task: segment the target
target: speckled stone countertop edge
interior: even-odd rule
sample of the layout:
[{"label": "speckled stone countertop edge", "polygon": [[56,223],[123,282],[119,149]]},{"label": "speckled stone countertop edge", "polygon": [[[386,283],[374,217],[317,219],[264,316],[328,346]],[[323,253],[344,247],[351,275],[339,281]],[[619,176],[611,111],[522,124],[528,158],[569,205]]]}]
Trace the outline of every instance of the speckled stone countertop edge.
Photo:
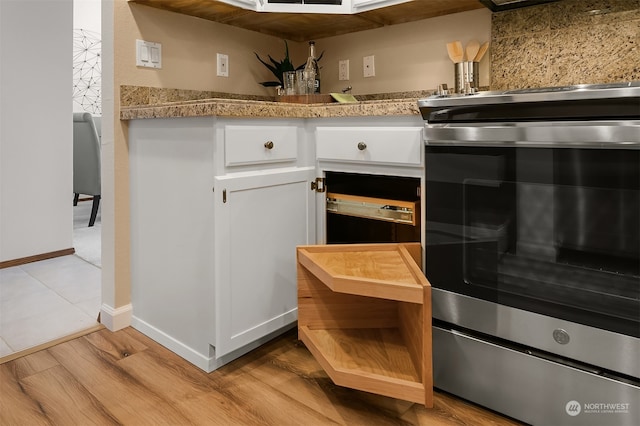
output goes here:
[{"label": "speckled stone countertop edge", "polygon": [[158,118],[189,117],[217,116],[226,117],[240,117],[249,118],[253,117],[276,118],[320,118],[397,115],[420,115],[417,103],[418,98],[408,99],[365,101],[354,103],[298,104],[279,102],[244,100],[220,99],[211,99],[191,101],[173,102],[163,104],[122,107],[120,113],[120,119],[125,120]]},{"label": "speckled stone countertop edge", "polygon": [[406,115],[417,115],[421,114],[417,105],[418,97],[411,98],[368,100],[355,103],[337,103],[309,104],[290,103],[270,101],[218,98],[180,101],[146,105],[122,106],[120,112],[120,119],[125,120],[158,118],[191,117],[217,116],[221,117],[266,118],[319,118]]}]

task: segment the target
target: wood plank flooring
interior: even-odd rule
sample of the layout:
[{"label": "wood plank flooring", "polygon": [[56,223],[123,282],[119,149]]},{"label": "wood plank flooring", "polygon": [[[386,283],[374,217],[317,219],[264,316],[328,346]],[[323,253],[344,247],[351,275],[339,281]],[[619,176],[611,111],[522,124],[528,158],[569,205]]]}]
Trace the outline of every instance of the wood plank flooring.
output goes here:
[{"label": "wood plank flooring", "polygon": [[516,422],[441,392],[435,392],[433,410],[419,405],[339,387],[333,384],[298,338],[295,329],[210,374],[205,373],[132,328],[127,328],[114,333],[103,329],[0,365],[0,425],[20,425],[279,425],[512,425]]}]

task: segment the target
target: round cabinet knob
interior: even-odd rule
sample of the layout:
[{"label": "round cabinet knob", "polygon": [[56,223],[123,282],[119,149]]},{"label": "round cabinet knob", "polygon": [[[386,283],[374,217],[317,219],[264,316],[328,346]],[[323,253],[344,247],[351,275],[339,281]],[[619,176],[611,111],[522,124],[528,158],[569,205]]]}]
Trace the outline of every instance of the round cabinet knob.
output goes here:
[{"label": "round cabinet knob", "polygon": [[271,150],[274,146],[274,143],[272,141],[268,141],[264,143],[264,147],[267,149]]},{"label": "round cabinet knob", "polygon": [[367,147],[366,143],[362,142],[360,142],[357,144],[357,148],[362,151],[366,149]]}]

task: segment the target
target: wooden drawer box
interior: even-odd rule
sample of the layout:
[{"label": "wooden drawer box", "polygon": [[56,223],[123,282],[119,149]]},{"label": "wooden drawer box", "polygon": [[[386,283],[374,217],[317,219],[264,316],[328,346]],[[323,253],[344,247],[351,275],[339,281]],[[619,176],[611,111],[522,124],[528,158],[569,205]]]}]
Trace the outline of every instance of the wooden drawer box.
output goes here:
[{"label": "wooden drawer box", "polygon": [[297,128],[293,126],[241,126],[227,125],[225,129],[225,166],[234,166],[281,162],[295,162],[298,156],[297,147]]},{"label": "wooden drawer box", "polygon": [[415,166],[421,166],[423,155],[423,129],[419,127],[364,127],[360,128],[348,127],[336,127],[317,128],[317,159],[325,160],[376,163]]},{"label": "wooden drawer box", "polygon": [[298,325],[299,337],[334,382],[338,385],[418,403],[431,408],[433,404],[432,382],[431,327],[431,287],[418,266],[421,262],[420,243],[402,244],[367,244],[303,246],[297,248],[298,270]]},{"label": "wooden drawer box", "polygon": [[419,209],[420,205],[419,201],[406,201],[368,197],[328,192],[326,197],[327,209],[328,213],[378,220],[409,225],[414,226],[418,225],[420,211]]}]

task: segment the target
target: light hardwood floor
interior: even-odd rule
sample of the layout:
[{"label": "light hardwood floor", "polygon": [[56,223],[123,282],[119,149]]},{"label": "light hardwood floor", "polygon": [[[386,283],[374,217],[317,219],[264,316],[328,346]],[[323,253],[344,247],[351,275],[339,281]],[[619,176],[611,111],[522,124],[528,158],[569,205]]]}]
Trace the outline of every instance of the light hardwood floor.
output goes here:
[{"label": "light hardwood floor", "polygon": [[120,424],[131,425],[310,425],[512,425],[518,423],[438,391],[434,397],[434,409],[427,409],[419,405],[339,387],[333,384],[297,337],[297,332],[293,330],[214,372],[207,374],[133,329],[129,328],[114,333],[104,329],[0,365],[0,425],[52,425]]}]

